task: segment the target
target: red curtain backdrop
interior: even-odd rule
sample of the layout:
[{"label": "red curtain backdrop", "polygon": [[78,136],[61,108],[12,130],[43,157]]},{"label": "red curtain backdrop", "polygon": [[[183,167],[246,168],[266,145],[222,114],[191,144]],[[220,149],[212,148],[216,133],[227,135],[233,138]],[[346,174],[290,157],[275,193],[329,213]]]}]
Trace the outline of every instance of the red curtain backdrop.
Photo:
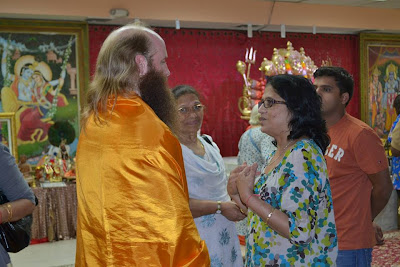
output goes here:
[{"label": "red curtain backdrop", "polygon": [[[292,42],[294,49],[299,51],[300,47],[304,47],[306,54],[312,58],[317,66],[321,66],[322,60],[331,59],[333,65],[345,67],[354,77],[355,83],[355,92],[347,110],[350,114],[358,118],[360,117],[359,64],[359,39],[357,35],[326,34],[292,33],[287,33],[285,38],[280,38],[280,33],[274,32],[253,32],[253,38],[247,38],[247,33],[243,31],[183,29],[179,30],[168,28],[155,28],[165,41],[169,57],[167,61],[171,74],[169,78],[169,84],[171,88],[180,84],[189,84],[198,90],[203,97],[202,101],[206,106],[205,115],[201,133],[210,134],[221,150],[222,156],[236,156],[238,152],[238,140],[249,124],[240,118],[240,112],[238,108],[238,100],[242,93],[243,85],[243,79],[236,69],[236,62],[240,60],[244,61],[245,49],[252,47],[257,50],[257,57],[256,64],[252,66],[251,77],[257,80],[261,75],[258,69],[264,57],[271,59],[273,48],[286,48],[287,41]],[[90,25],[89,30],[89,44],[91,73],[93,74],[98,53],[103,42],[108,35],[116,27],[108,26]]]}]

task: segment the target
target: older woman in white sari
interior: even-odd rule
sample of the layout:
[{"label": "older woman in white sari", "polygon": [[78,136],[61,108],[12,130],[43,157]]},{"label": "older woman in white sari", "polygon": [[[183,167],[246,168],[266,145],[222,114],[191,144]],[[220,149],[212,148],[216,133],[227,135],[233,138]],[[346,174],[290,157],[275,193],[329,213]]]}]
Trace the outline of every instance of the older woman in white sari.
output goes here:
[{"label": "older woman in white sari", "polygon": [[181,143],[188,185],[191,211],[201,238],[206,242],[210,256],[211,262],[211,266],[243,266],[243,262],[238,238],[234,222],[245,218],[245,216],[234,202],[231,201],[227,191],[227,179],[223,160],[219,149],[210,136],[205,135],[201,136],[198,133],[202,124],[204,107],[199,100],[199,95],[195,89],[186,85],[181,85],[173,89],[173,93],[177,101],[179,129],[178,138]]}]

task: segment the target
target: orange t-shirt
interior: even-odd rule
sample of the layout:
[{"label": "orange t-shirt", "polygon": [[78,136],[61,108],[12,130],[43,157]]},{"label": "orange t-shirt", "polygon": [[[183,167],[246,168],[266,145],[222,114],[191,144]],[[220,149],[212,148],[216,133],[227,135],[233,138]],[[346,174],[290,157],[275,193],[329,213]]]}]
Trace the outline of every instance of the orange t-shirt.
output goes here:
[{"label": "orange t-shirt", "polygon": [[331,138],[331,143],[328,147],[325,154],[325,158],[327,162],[329,177],[332,193],[335,218],[337,228],[339,249],[342,250],[349,250],[367,248],[372,248],[375,243],[374,232],[372,224],[371,207],[371,197],[372,185],[367,174],[375,174],[389,167],[383,146],[381,141],[373,129],[363,122],[351,116],[346,113],[341,120],[331,127],[328,132]]}]

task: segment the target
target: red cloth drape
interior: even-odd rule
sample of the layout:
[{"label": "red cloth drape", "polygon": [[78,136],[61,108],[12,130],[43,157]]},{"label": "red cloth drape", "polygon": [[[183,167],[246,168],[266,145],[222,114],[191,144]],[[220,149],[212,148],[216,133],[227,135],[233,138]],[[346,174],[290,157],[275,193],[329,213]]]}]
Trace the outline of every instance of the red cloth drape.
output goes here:
[{"label": "red cloth drape", "polygon": [[[304,47],[306,54],[312,58],[317,66],[321,66],[322,60],[331,59],[333,65],[345,67],[354,77],[355,83],[355,92],[347,110],[350,114],[358,118],[360,117],[359,64],[359,39],[357,35],[293,33],[287,33],[285,38],[280,38],[280,32],[253,32],[253,38],[247,38],[247,32],[227,30],[212,30],[156,28],[156,30],[166,42],[168,54],[168,63],[171,73],[169,84],[171,88],[179,84],[189,84],[198,90],[203,97],[203,101],[207,108],[201,132],[211,135],[220,148],[223,156],[236,156],[238,152],[237,144],[248,123],[240,118],[240,112],[238,108],[238,100],[242,93],[243,81],[241,76],[236,70],[236,62],[244,59],[245,49],[251,47],[257,50],[257,58],[256,63],[252,68],[251,75],[253,79],[258,79],[261,74],[258,69],[264,57],[271,59],[273,48],[286,48],[287,41],[291,41],[295,50]],[[93,74],[96,60],[100,47],[107,36],[116,27],[110,26],[89,25],[89,41],[91,74]]]}]

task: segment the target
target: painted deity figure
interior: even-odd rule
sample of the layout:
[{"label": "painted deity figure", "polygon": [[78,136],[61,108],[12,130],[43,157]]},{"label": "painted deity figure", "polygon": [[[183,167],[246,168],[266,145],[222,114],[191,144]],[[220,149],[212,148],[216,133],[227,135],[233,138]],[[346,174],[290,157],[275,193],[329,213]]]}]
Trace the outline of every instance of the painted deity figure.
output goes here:
[{"label": "painted deity figure", "polygon": [[52,80],[52,74],[51,70],[48,65],[44,62],[40,62],[34,72],[32,76],[34,81],[33,98],[40,110],[42,116],[42,120],[51,119],[47,116],[47,112],[51,109],[53,105],[60,107],[68,105],[68,102],[66,98],[63,94],[59,93],[59,89],[63,86],[65,75],[65,71],[62,71],[59,79]]},{"label": "painted deity figure", "polygon": [[[52,80],[52,72],[49,66],[44,62],[37,62],[32,55],[26,55],[19,58],[14,65],[14,70],[15,76],[7,73],[6,57],[3,52],[2,72],[4,77],[8,76],[9,81],[13,81],[10,87],[3,87],[1,94],[4,112],[15,112],[17,123],[17,136],[20,144],[28,143],[41,142],[47,140],[49,127],[54,123],[51,120],[53,116],[47,116],[48,111],[53,107],[66,106],[68,103],[64,95],[58,93],[64,82],[65,75],[65,71],[62,71],[59,79]],[[53,88],[57,86],[56,90]]]},{"label": "painted deity figure", "polygon": [[21,104],[32,101],[32,90],[34,83],[32,77],[35,67],[37,63],[34,58],[35,57],[29,55],[20,57],[16,62],[14,66],[14,74],[9,73],[7,69],[7,51],[8,50],[4,49],[2,57],[1,70],[4,81],[10,81],[11,83],[10,87],[3,86],[1,93],[3,105],[3,110],[6,112],[16,112],[19,108]]},{"label": "painted deity figure", "polygon": [[386,67],[385,88],[384,97],[386,110],[386,114],[385,131],[388,132],[396,118],[396,114],[393,105],[394,100],[396,96],[399,91],[399,79],[397,76],[398,67],[396,66],[392,63],[391,63]]},{"label": "painted deity figure", "polygon": [[18,94],[18,99],[21,101],[31,101],[32,96],[31,89],[33,85],[32,75],[33,73],[33,65],[27,64],[28,65],[24,65],[21,69],[19,80],[17,84]]},{"label": "painted deity figure", "polygon": [[371,81],[369,85],[370,93],[369,92],[370,100],[369,98],[371,110],[371,124],[373,128],[375,127],[377,114],[381,112],[382,108],[383,89],[382,86],[381,82],[379,81],[379,77],[381,73],[376,66],[373,70],[372,75]]}]

